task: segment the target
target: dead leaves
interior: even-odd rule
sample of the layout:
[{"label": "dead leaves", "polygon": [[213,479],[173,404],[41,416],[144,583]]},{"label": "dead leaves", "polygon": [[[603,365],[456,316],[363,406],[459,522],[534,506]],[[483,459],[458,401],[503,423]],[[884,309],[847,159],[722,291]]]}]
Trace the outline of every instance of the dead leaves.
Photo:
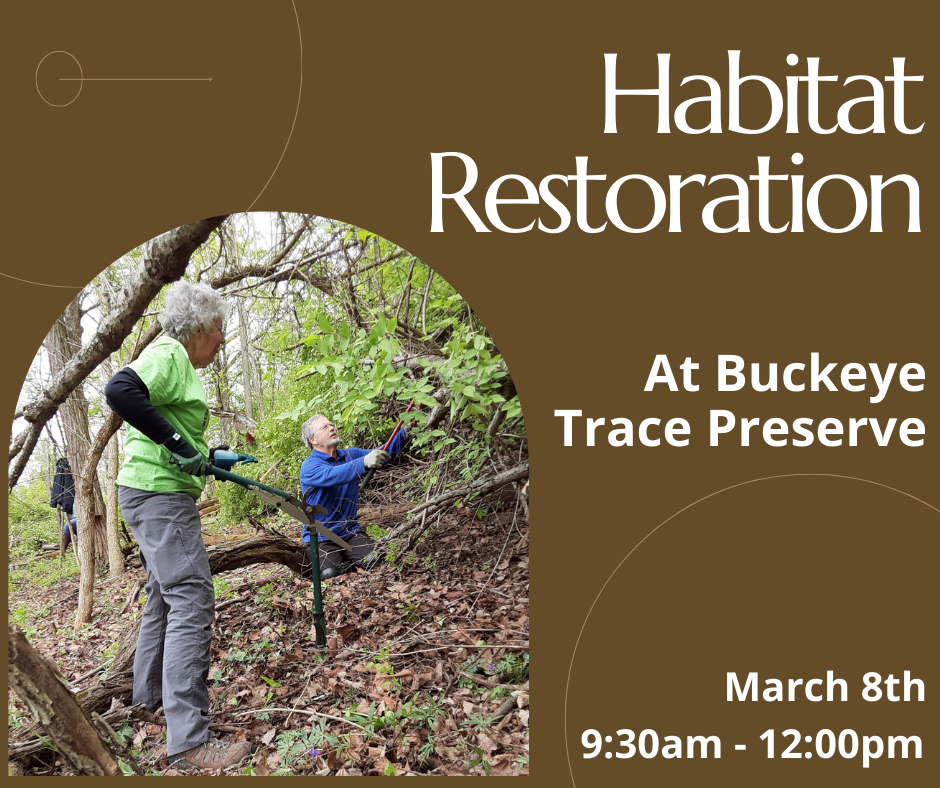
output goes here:
[{"label": "dead leaves", "polygon": [[[510,522],[461,518],[459,531],[445,516],[435,536],[419,544],[412,563],[338,578],[324,587],[328,650],[317,651],[312,626],[313,593],[309,583],[277,565],[254,565],[219,576],[231,593],[248,597],[221,610],[214,631],[210,664],[211,729],[220,735],[245,738],[259,749],[250,765],[255,775],[483,774],[482,761],[471,768],[478,749],[492,774],[527,774],[528,692],[499,671],[508,654],[520,656],[527,651],[529,622],[527,539],[511,542],[500,559]],[[96,605],[103,604],[95,624],[80,637],[37,639],[71,679],[102,663],[101,652],[117,641],[143,607],[139,599],[124,607],[140,578],[131,575],[96,592]],[[142,760],[154,764],[166,731],[162,724],[136,722],[127,742],[143,752]],[[293,753],[288,745],[297,735],[311,740],[323,733],[312,757],[308,745]],[[492,717],[510,699],[511,709],[497,720]],[[220,592],[219,600],[236,598]]]},{"label": "dead leaves", "polygon": [[[437,673],[433,670],[420,673],[421,674],[413,674],[411,686],[411,690],[415,691],[436,680]],[[440,662],[437,666],[441,667]]]}]

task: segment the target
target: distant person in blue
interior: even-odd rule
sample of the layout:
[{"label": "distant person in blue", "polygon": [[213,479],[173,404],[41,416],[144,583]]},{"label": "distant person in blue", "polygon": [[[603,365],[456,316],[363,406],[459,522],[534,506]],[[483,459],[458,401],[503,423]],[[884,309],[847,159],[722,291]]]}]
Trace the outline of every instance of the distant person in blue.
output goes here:
[{"label": "distant person in blue", "polygon": [[63,550],[67,550],[72,542],[72,534],[74,531],[77,539],[77,518],[73,517],[68,520],[70,521],[62,525],[63,545]]},{"label": "distant person in blue", "polygon": [[[322,535],[317,534],[321,579],[326,580],[338,576],[351,567],[372,568],[377,562],[373,540],[361,529],[357,519],[359,481],[368,469],[380,467],[400,452],[407,439],[404,428],[399,431],[387,452],[381,449],[339,448],[339,438],[336,428],[325,416],[315,415],[302,425],[302,440],[312,451],[302,465],[300,473],[301,487],[306,503],[325,507],[328,514],[315,516],[318,521],[350,545],[351,550],[345,550]],[[303,542],[309,548],[312,533],[304,525]]]}]

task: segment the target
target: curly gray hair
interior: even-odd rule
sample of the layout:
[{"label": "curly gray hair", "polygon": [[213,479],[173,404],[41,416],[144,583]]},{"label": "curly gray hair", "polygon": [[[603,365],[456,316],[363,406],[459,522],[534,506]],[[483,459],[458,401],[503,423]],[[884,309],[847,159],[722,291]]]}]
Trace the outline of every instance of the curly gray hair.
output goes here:
[{"label": "curly gray hair", "polygon": [[314,423],[318,420],[327,418],[323,415],[317,414],[308,419],[302,426],[301,434],[304,445],[307,449],[311,449],[310,439],[314,436],[315,432]]},{"label": "curly gray hair", "polygon": [[188,341],[195,330],[200,327],[207,331],[211,329],[216,320],[226,318],[227,307],[219,293],[206,284],[202,283],[194,284],[182,280],[173,284],[168,291],[165,305],[159,316],[159,322],[168,336],[184,344]]}]

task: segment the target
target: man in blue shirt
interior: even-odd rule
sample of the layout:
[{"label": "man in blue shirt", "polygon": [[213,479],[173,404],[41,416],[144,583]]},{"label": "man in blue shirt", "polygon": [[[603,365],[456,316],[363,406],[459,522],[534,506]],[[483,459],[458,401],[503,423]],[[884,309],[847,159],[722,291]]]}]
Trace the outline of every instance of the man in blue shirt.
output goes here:
[{"label": "man in blue shirt", "polygon": [[[351,566],[370,569],[378,560],[373,550],[374,542],[360,527],[357,520],[359,481],[367,469],[380,467],[401,450],[407,439],[404,428],[399,431],[387,452],[380,448],[369,450],[354,448],[339,449],[339,438],[336,428],[325,416],[315,415],[302,425],[302,436],[305,446],[311,447],[311,453],[302,465],[300,473],[301,488],[307,504],[324,506],[329,513],[315,516],[317,520],[350,545],[351,550],[345,550],[321,535],[317,535],[322,581],[335,577]],[[309,547],[312,533],[304,525],[302,542]]]}]

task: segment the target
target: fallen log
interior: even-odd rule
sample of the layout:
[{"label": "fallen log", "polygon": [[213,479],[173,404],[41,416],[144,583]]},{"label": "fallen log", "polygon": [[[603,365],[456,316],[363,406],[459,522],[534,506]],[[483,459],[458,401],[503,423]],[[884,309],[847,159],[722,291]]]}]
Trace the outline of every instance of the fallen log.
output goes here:
[{"label": "fallen log", "polygon": [[299,540],[291,539],[276,532],[264,530],[237,542],[210,546],[207,550],[211,572],[215,574],[258,563],[279,563],[289,568],[297,574],[301,574],[306,551]]},{"label": "fallen log", "polygon": [[220,499],[216,497],[197,502],[197,508],[201,514],[205,509],[219,505]]},{"label": "fallen log", "polygon": [[[112,728],[119,727],[120,722],[126,722],[133,719],[165,725],[165,718],[156,716],[146,710],[142,704],[127,706],[120,702],[115,702],[107,713],[96,716],[98,720]],[[36,737],[36,731],[30,731],[33,737],[9,742],[8,754],[11,764],[16,759],[24,759],[33,754],[48,748],[49,744],[45,739]],[[116,740],[112,738],[112,743]]]},{"label": "fallen log", "polygon": [[10,562],[10,566],[19,567],[35,561],[46,560],[57,557],[58,555],[58,547],[54,552],[34,553]]},{"label": "fallen log", "polygon": [[126,703],[130,701],[133,688],[133,675],[132,671],[133,659],[136,649],[136,643],[139,627],[139,622],[129,634],[125,643],[131,643],[129,654],[131,668],[117,673],[112,669],[107,678],[78,693],[75,697],[81,707],[88,713],[105,713],[110,707],[114,698]]},{"label": "fallen log", "polygon": [[10,624],[8,632],[9,684],[26,704],[52,743],[75,771],[79,775],[118,776],[122,774],[117,758],[82,707],[78,704],[64,681],[28,642],[18,627]]}]

